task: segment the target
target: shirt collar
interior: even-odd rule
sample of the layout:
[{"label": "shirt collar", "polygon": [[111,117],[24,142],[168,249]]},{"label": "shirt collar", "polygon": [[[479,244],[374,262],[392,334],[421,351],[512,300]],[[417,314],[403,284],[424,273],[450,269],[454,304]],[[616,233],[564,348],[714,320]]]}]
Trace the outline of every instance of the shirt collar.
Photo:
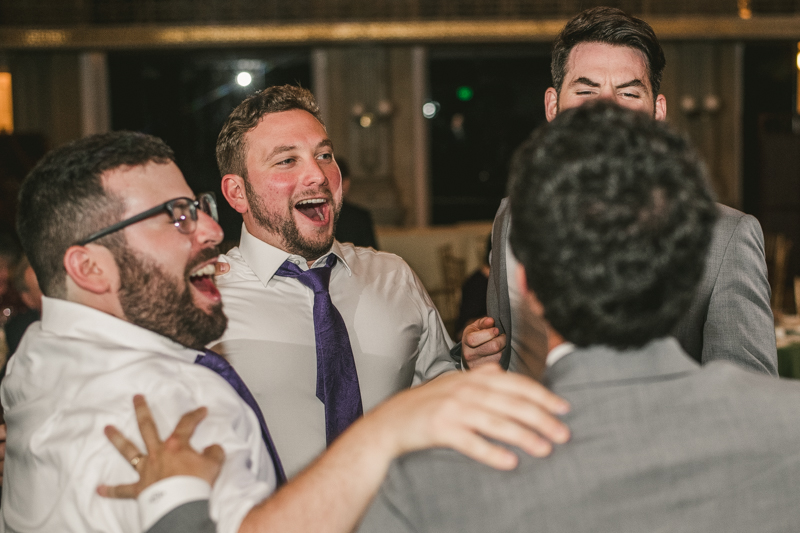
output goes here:
[{"label": "shirt collar", "polygon": [[[295,255],[268,244],[249,233],[243,223],[239,248],[243,259],[265,286],[272,278],[283,263],[288,260],[296,264],[304,271],[308,269],[307,261],[299,255]],[[344,266],[349,276],[352,276],[352,272],[343,255],[339,242],[334,240],[332,247],[327,253],[315,261],[311,268],[317,268],[324,265],[329,254],[334,254],[338,259],[338,263]]]},{"label": "shirt collar", "polygon": [[546,359],[546,365],[548,368],[555,364],[556,362],[575,350],[575,345],[569,342],[563,342],[548,352]]},{"label": "shirt collar", "polygon": [[197,355],[203,352],[182,345],[164,336],[121,319],[107,313],[79,303],[44,296],[42,300],[42,330],[61,337],[82,339],[93,343],[107,344],[128,348],[139,351],[151,352],[173,356],[194,363]]}]

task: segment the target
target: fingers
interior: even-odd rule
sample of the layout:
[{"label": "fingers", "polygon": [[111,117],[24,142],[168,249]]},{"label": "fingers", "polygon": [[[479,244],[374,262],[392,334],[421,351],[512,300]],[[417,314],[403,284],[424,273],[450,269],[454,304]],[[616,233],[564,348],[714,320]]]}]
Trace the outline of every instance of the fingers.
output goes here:
[{"label": "fingers", "polygon": [[466,364],[466,369],[471,370],[489,364],[495,365],[499,364],[502,357],[502,351],[497,352],[490,355],[482,356],[473,352],[471,353],[463,349],[462,354]]},{"label": "fingers", "polygon": [[488,365],[472,371],[475,379],[480,379],[482,383],[488,387],[501,392],[520,396],[554,414],[562,415],[568,413],[570,408],[569,403],[555,394],[540,383],[522,375],[503,371],[496,365]]},{"label": "fingers", "polygon": [[472,323],[465,328],[462,338],[462,351],[463,357],[469,367],[471,368],[491,362],[499,362],[502,352],[506,345],[506,334],[500,334],[500,330],[494,326],[494,320],[490,317],[486,317]]},{"label": "fingers", "polygon": [[5,424],[1,424],[3,425],[0,425],[0,441],[5,441],[7,437],[7,429]]},{"label": "fingers", "polygon": [[482,437],[469,431],[465,431],[458,433],[454,433],[452,442],[448,443],[450,447],[466,456],[499,470],[510,470],[516,467],[518,463],[518,457],[511,451],[501,446],[490,443]]},{"label": "fingers", "polygon": [[[552,452],[552,445],[548,439],[558,438],[562,443],[568,435],[563,427],[550,415],[536,408],[524,405],[520,407],[525,415],[508,412],[499,412],[494,409],[494,401],[490,400],[488,405],[478,407],[474,406],[467,406],[472,412],[464,416],[462,423],[472,431],[489,438],[520,448],[530,455],[537,457],[543,457]],[[558,431],[563,429],[564,435]]]},{"label": "fingers", "polygon": [[207,414],[207,407],[201,407],[183,415],[181,418],[171,436],[179,439],[180,442],[187,445],[199,422],[203,420]]},{"label": "fingers", "polygon": [[141,453],[137,447],[130,441],[122,435],[122,433],[113,426],[106,426],[104,429],[104,433],[111,442],[126,460],[130,462],[135,457],[141,455]]},{"label": "fingers", "polygon": [[499,328],[493,327],[494,323],[494,320],[488,316],[469,325],[465,328],[462,341],[471,347],[477,347],[493,339],[499,335]]},{"label": "fingers", "polygon": [[103,485],[98,486],[96,490],[99,495],[106,498],[129,499],[135,499],[138,495],[134,484],[130,484],[128,485],[109,486]]},{"label": "fingers", "polygon": [[223,448],[219,445],[215,444],[204,448],[203,455],[215,463],[219,464],[221,466],[225,458],[225,454]]},{"label": "fingers", "polygon": [[157,429],[152,417],[152,414],[143,395],[135,395],[133,400],[138,424],[142,438],[149,454],[155,451],[161,444]]},{"label": "fingers", "polygon": [[215,265],[215,275],[221,275],[227,273],[230,269],[230,265],[227,263],[220,261],[218,261]]}]

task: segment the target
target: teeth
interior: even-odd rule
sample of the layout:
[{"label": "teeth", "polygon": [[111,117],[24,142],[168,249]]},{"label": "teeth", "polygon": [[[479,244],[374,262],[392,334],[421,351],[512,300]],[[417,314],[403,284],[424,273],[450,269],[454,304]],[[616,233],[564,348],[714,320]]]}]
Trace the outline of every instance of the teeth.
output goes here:
[{"label": "teeth", "polygon": [[326,202],[326,200],[324,199],[307,199],[309,200],[304,200],[300,202],[298,202],[297,206],[304,205],[309,205],[322,204]]},{"label": "teeth", "polygon": [[202,268],[197,270],[189,276],[192,277],[213,276],[215,272],[215,266],[213,263],[207,265]]}]

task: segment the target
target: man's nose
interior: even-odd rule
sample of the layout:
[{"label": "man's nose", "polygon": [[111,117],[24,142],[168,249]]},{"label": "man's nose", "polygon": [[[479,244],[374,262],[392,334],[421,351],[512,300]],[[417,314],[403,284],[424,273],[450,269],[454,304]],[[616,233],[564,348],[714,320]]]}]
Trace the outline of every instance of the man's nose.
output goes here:
[{"label": "man's nose", "polygon": [[326,184],[328,180],[327,176],[324,171],[315,159],[314,162],[309,165],[307,170],[304,176],[304,180],[305,184],[310,185],[317,185]]},{"label": "man's nose", "polygon": [[614,88],[609,86],[605,86],[600,89],[599,98],[605,100],[615,100],[616,94]]},{"label": "man's nose", "polygon": [[223,241],[224,233],[221,227],[212,217],[198,209],[198,218],[194,236],[198,243],[203,246],[212,245],[216,246]]}]

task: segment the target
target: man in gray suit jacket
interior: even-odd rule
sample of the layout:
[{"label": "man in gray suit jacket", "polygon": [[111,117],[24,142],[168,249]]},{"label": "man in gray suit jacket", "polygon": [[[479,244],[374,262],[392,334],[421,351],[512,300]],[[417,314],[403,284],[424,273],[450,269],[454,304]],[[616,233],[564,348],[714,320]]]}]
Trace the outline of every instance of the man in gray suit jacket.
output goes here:
[{"label": "man in gray suit jacket", "polygon": [[516,470],[497,474],[455,453],[439,450],[409,454],[395,461],[360,530],[384,533],[430,531],[443,532],[582,531],[791,531],[800,523],[800,508],[796,505],[800,460],[797,442],[800,437],[800,388],[794,383],[771,379],[720,360],[700,367],[669,334],[691,306],[719,212],[707,190],[702,166],[683,138],[647,116],[602,101],[567,111],[539,131],[519,150],[512,168],[511,207],[514,223],[509,240],[522,265],[516,272],[525,306],[544,321],[549,352],[543,363],[545,383],[572,403],[572,413],[565,418],[574,437],[544,460],[522,458]]},{"label": "man in gray suit jacket", "polygon": [[[777,376],[777,354],[761,228],[756,218],[719,204],[719,218],[708,253],[706,269],[692,305],[673,333],[685,351],[700,363],[716,360],[728,360],[755,371]],[[584,11],[568,22],[554,43],[552,65],[553,86],[545,92],[546,120],[553,120],[559,112],[597,98],[610,99],[624,107],[650,111],[657,120],[666,119],[666,99],[658,92],[665,61],[662,49],[652,29],[647,23],[615,9],[602,7]],[[504,199],[496,216],[492,233],[493,247],[487,305],[489,314],[507,340],[500,364],[512,370],[526,372],[530,362],[526,360],[527,354],[535,360],[546,352],[543,324],[518,306],[519,293],[513,278],[516,261],[508,247],[508,236],[511,223],[508,199]]]}]

